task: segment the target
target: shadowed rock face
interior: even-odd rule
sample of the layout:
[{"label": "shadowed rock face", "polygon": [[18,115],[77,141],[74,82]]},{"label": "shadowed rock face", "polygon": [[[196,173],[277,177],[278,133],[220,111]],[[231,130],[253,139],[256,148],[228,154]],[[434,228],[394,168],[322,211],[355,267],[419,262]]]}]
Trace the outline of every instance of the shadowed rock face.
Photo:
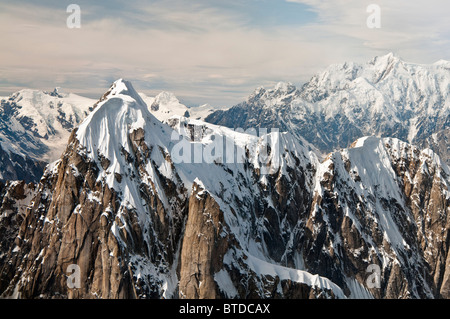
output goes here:
[{"label": "shadowed rock face", "polygon": [[2,265],[6,262],[6,258],[9,250],[11,249],[18,234],[19,228],[23,221],[26,214],[27,206],[29,205],[30,201],[35,194],[36,185],[32,183],[27,184],[23,181],[10,181],[5,184],[0,184],[0,200],[1,204],[0,209],[0,235],[1,233],[0,242],[0,265]]},{"label": "shadowed rock face", "polygon": [[[21,286],[20,297],[25,298],[42,297],[46,298],[79,297],[84,295],[88,289],[107,288],[104,297],[127,297],[126,293],[123,288],[117,286],[120,282],[123,271],[119,270],[119,263],[116,257],[108,257],[109,264],[102,264],[102,257],[106,253],[117,251],[117,243],[115,237],[110,235],[110,231],[105,228],[105,220],[100,218],[103,211],[102,201],[108,202],[108,207],[114,207],[115,203],[114,194],[108,190],[104,190],[101,199],[92,201],[87,198],[87,194],[99,187],[93,178],[97,167],[85,163],[83,159],[70,151],[75,142],[72,136],[66,155],[56,165],[51,175],[48,171],[39,184],[37,194],[20,228],[16,243],[18,250],[11,255],[12,265],[3,265],[12,268],[19,267],[11,282]],[[82,275],[81,280],[83,288],[79,290],[67,291],[66,270],[69,264],[76,264],[80,266]],[[83,175],[83,179],[69,171],[70,165],[74,165]],[[21,279],[31,276],[33,280],[25,281]],[[101,260],[94,266],[93,262]]]},{"label": "shadowed rock face", "polygon": [[46,162],[37,160],[26,156],[24,157],[15,153],[6,151],[2,149],[0,144],[0,172],[1,176],[0,181],[5,182],[9,180],[22,180],[28,183],[31,182],[36,182],[40,179],[47,164]]},{"label": "shadowed rock face", "polygon": [[[370,290],[375,297],[395,298],[422,297],[441,297],[448,298],[448,278],[449,264],[445,260],[448,253],[449,219],[448,170],[432,152],[422,150],[394,139],[382,139],[368,138],[362,147],[336,152],[330,155],[324,163],[329,169],[319,177],[322,193],[316,194],[313,200],[314,216],[310,217],[307,227],[311,236],[307,241],[309,252],[306,258],[312,260],[322,260],[314,270],[320,273],[329,273],[332,280],[340,285],[342,279],[342,274],[362,280],[361,276],[370,264],[377,264],[381,269],[381,288]],[[373,174],[383,175],[383,169],[376,157],[372,159],[380,169],[376,171],[371,164],[361,168],[356,162],[364,152],[368,160],[370,152],[385,155],[390,161],[385,167],[391,176],[392,185],[389,189],[387,179],[369,186],[364,175],[368,175],[364,170],[373,170]],[[321,245],[329,248],[320,250],[314,247]],[[337,235],[340,243],[336,245]]]},{"label": "shadowed rock face", "polygon": [[[82,129],[108,127],[113,123],[126,127],[104,136],[103,150],[86,147],[95,143],[74,131],[60,160],[48,167],[25,209],[17,209],[5,199],[23,198],[28,186],[9,185],[3,186],[1,212],[11,211],[7,219],[2,217],[0,224],[10,234],[2,246],[0,293],[2,297],[43,298],[321,298],[365,297],[388,298],[449,297],[450,264],[448,259],[449,227],[449,170],[432,151],[424,151],[395,139],[366,138],[356,141],[351,148],[332,153],[321,163],[290,135],[280,135],[280,167],[266,175],[247,157],[242,164],[214,163],[210,164],[178,163],[172,157],[169,146],[172,132],[181,122],[173,123],[172,127],[161,123],[146,113],[146,106],[133,99],[134,91],[128,83],[117,82],[100,101]],[[367,287],[367,267],[372,264],[380,266],[380,288]],[[74,263],[80,270],[80,288],[68,288],[67,279],[72,274],[67,268]],[[205,122],[198,141],[186,136],[187,143],[204,143],[202,139],[216,131]],[[135,128],[127,123],[128,115],[143,125]],[[115,115],[127,116],[118,122]]]}]

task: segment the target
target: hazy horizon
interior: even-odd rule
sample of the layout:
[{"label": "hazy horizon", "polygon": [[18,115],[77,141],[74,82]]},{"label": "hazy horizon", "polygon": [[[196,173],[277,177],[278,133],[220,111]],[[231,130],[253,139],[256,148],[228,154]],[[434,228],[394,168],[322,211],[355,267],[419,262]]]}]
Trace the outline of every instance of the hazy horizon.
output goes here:
[{"label": "hazy horizon", "polygon": [[[75,2],[80,6],[81,28],[69,28],[66,21],[71,14],[65,11],[73,1],[42,1],[38,4],[28,1],[9,3],[2,0],[0,4],[0,26],[2,33],[0,44],[0,96],[6,96],[23,88],[50,90],[55,87],[92,98],[99,98],[113,81],[119,78],[127,78],[138,91],[150,95],[165,91],[173,92],[182,102],[190,106],[208,103],[214,106],[231,106],[240,102],[258,86],[270,87],[283,80],[298,86],[331,64],[349,61],[366,62],[375,56],[393,52],[408,62],[431,63],[441,59],[450,60],[449,25],[446,9],[450,9],[450,3],[442,0],[429,1],[425,4],[415,1],[368,1],[346,0],[330,1],[294,0],[284,1],[266,0],[230,1],[226,2],[201,0],[193,1],[169,0],[148,2],[136,0],[125,3],[114,1],[90,3],[84,0]],[[366,21],[371,14],[367,10],[372,3],[380,7],[381,28],[369,28]]]}]

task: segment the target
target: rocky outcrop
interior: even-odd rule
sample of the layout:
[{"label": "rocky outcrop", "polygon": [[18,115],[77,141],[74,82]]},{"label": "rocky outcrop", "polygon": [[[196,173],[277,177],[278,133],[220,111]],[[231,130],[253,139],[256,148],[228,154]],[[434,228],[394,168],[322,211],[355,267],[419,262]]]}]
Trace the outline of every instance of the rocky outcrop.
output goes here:
[{"label": "rocky outcrop", "polygon": [[429,136],[425,136],[422,138],[417,140],[415,144],[423,149],[428,148],[432,149],[438,155],[446,162],[447,166],[450,166],[450,117],[447,117],[447,121],[444,125],[444,129],[437,131]]}]

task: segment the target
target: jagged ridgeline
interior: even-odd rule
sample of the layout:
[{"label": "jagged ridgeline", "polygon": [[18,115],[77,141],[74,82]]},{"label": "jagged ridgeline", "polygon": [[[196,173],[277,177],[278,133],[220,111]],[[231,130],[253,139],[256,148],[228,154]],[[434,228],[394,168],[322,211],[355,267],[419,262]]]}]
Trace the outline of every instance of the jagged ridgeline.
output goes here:
[{"label": "jagged ridgeline", "polygon": [[[423,150],[394,138],[365,137],[359,139],[348,148],[331,153],[321,162],[303,139],[284,132],[256,136],[182,116],[174,117],[164,123],[157,120],[129,82],[121,79],[115,82],[77,129],[73,130],[66,149],[59,160],[48,166],[39,184],[34,188],[24,183],[3,186],[0,227],[8,231],[9,237],[2,241],[1,254],[0,293],[2,297],[35,298],[375,298],[448,298],[450,281],[449,228],[449,193],[450,171],[444,162],[430,149]],[[237,154],[243,154],[239,161],[226,161],[218,157],[208,162],[180,161],[172,150],[181,142],[205,150],[216,138],[233,143]],[[73,265],[79,270],[79,285],[71,288],[67,280]],[[368,284],[368,269],[379,269],[379,285]],[[254,159],[260,155],[266,158],[265,165]]]}]

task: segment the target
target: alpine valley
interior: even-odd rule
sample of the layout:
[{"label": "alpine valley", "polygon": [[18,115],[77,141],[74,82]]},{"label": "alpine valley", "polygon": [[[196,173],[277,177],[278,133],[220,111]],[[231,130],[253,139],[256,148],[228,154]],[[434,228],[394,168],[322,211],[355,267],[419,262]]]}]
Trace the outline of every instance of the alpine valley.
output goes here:
[{"label": "alpine valley", "polygon": [[[69,93],[23,90],[1,100],[0,118],[1,172],[3,182],[0,186],[0,297],[5,298],[389,298],[450,298],[450,173],[449,164],[450,96],[450,62],[442,61],[429,65],[408,64],[391,53],[374,59],[365,64],[347,63],[331,66],[298,89],[288,83],[280,83],[271,89],[258,88],[246,101],[225,110],[214,110],[207,105],[188,109],[171,93],[163,92],[153,98],[136,91],[129,81],[118,79],[97,102]],[[71,264],[79,268],[79,286],[68,285]],[[268,128],[255,135],[249,131],[253,128]]]}]

